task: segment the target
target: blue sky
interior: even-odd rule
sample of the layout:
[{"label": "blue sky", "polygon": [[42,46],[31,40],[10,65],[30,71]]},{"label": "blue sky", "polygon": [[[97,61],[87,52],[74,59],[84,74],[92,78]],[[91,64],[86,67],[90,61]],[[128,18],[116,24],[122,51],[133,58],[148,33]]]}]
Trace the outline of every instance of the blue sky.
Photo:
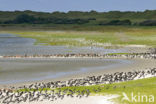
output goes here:
[{"label": "blue sky", "polygon": [[152,10],[156,9],[156,0],[0,0],[0,10],[3,11],[8,11],[21,10],[25,10],[42,11],[50,12],[57,11],[61,11],[65,12],[70,11],[86,11],[95,10],[100,12],[117,10],[126,11],[143,11],[147,9]]}]

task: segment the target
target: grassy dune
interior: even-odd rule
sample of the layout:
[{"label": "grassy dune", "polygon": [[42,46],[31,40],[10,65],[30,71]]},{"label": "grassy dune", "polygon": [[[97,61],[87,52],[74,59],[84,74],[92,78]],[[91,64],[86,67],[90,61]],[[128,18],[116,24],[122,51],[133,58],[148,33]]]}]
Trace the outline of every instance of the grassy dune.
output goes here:
[{"label": "grassy dune", "polygon": [[[91,91],[92,95],[98,94],[102,95],[111,94],[116,94],[120,95],[120,97],[116,99],[114,99],[115,101],[120,103],[121,104],[125,104],[123,103],[130,104],[147,104],[147,102],[139,102],[141,103],[137,102],[138,103],[134,102],[129,102],[127,101],[121,102],[121,100],[123,97],[122,92],[123,94],[123,92],[127,94],[127,95],[131,100],[131,94],[133,91],[134,95],[139,95],[140,92],[140,95],[145,95],[149,96],[152,95],[156,97],[156,77],[153,78],[150,78],[138,80],[125,82],[110,84],[106,84],[91,86],[87,86],[71,87],[65,87],[60,89],[62,90],[67,89],[67,88],[72,90],[76,89],[77,90],[83,91],[85,89],[89,89]],[[100,92],[95,92],[95,88],[96,90],[100,89],[102,89],[98,91]],[[149,102],[148,104],[150,104]],[[153,104],[152,102],[151,104]],[[137,97],[138,99],[138,96]],[[155,99],[156,101],[156,98]]]},{"label": "grassy dune", "polygon": [[[131,98],[131,94],[132,92],[136,95],[138,95],[140,92],[140,95],[147,95],[147,96],[151,95],[156,96],[156,78],[147,78],[149,79],[144,79],[132,81],[124,82],[120,83],[108,84],[98,85],[92,86],[80,87],[82,86],[78,87],[68,87],[68,89],[76,89],[78,90],[89,89],[93,95],[96,94],[104,95],[107,94],[116,94],[120,95],[120,97],[116,99],[114,99],[115,101],[124,104],[122,103],[131,104],[148,104],[145,102],[138,103],[134,102],[126,102],[128,101],[121,102],[121,100],[123,97],[122,92],[126,93],[129,98]],[[95,92],[94,89],[100,89],[98,88],[102,89],[98,92]],[[65,89],[67,88],[63,88],[61,89]]]},{"label": "grassy dune", "polygon": [[[118,102],[120,104],[148,104],[146,103],[151,104],[155,104],[153,103],[145,102],[146,99],[144,99],[144,102],[134,102],[122,101],[123,96],[122,92],[126,93],[126,94],[131,101],[131,93],[133,92],[134,95],[138,95],[136,97],[138,100],[138,96],[146,95],[148,98],[151,94],[152,95],[156,97],[156,77],[152,77],[154,78],[150,78],[144,79],[136,80],[125,82],[116,83],[110,84],[105,84],[89,86],[78,86],[68,87],[58,88],[57,87],[56,92],[58,89],[62,91],[67,90],[70,92],[69,90],[76,91],[76,92],[79,91],[81,92],[87,89],[91,92],[91,95],[105,95],[112,94],[110,95],[115,94],[120,95],[119,98],[111,99],[114,100],[116,102]],[[32,91],[36,89],[19,89],[21,90],[17,90],[20,91]],[[45,88],[43,89],[41,90],[52,90],[54,89]],[[40,90],[42,89],[37,89]],[[155,99],[156,101],[156,98]]]}]

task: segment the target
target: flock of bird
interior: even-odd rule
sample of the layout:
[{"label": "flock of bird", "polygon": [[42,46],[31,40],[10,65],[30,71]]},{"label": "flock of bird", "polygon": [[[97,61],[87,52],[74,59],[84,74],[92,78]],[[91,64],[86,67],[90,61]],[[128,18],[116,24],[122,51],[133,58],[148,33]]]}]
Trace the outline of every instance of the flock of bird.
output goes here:
[{"label": "flock of bird", "polygon": [[[16,104],[24,102],[45,101],[43,100],[54,101],[58,99],[62,99],[66,96],[71,97],[77,97],[81,98],[83,97],[87,97],[90,95],[91,91],[88,89],[81,90],[77,89],[68,89],[69,86],[85,86],[103,84],[109,84],[117,82],[122,82],[132,80],[140,79],[150,77],[155,77],[156,75],[156,68],[151,68],[146,70],[140,71],[121,72],[117,72],[112,74],[107,74],[96,76],[89,76],[85,78],[79,79],[72,79],[65,81],[59,81],[43,83],[39,83],[31,84],[26,86],[26,85],[19,87],[11,87],[8,89],[0,89],[0,103],[3,104]],[[99,88],[95,89],[95,92],[101,92],[99,91],[103,88]],[[63,88],[65,89],[60,89]]]},{"label": "flock of bird", "polygon": [[122,54],[114,54],[116,53],[112,54],[114,53],[110,54],[98,54],[92,53],[88,53],[86,54],[60,54],[44,55],[36,55],[38,54],[30,55],[26,55],[28,54],[22,55],[17,55],[13,56],[9,55],[4,56],[0,56],[0,58],[132,58],[130,59],[135,58],[139,58],[152,59],[156,59],[156,54],[154,53],[141,53],[125,54],[120,53]]},{"label": "flock of bird", "polygon": [[[62,99],[67,96],[70,97],[80,97],[78,98],[87,97],[90,95],[91,91],[88,89],[78,90],[80,89],[68,89],[68,87],[75,86],[87,86],[103,84],[110,84],[118,82],[122,82],[127,81],[139,79],[150,77],[155,77],[156,75],[156,68],[150,68],[150,69],[139,71],[119,72],[118,72],[111,74],[107,74],[96,76],[89,76],[85,78],[79,79],[72,79],[65,81],[59,81],[43,83],[37,83],[31,84],[26,86],[26,85],[18,87],[12,87],[11,85],[9,89],[0,89],[0,104],[17,104],[23,102],[45,101],[44,100],[54,101],[58,99]],[[105,54],[103,55],[99,54],[95,54],[89,53],[91,54],[69,54],[61,55],[63,54],[51,55],[34,55],[31,56],[29,55],[4,56],[0,56],[0,58],[64,58],[64,57],[68,58],[77,57],[84,58],[88,57],[95,58],[139,58],[152,59],[156,59],[156,54],[154,53],[149,53],[121,54]],[[97,87],[99,88],[93,90],[96,92],[100,92],[102,88]],[[115,88],[115,87],[116,86],[112,87]],[[126,88],[126,86],[123,87]],[[60,89],[63,88],[65,89]]]}]

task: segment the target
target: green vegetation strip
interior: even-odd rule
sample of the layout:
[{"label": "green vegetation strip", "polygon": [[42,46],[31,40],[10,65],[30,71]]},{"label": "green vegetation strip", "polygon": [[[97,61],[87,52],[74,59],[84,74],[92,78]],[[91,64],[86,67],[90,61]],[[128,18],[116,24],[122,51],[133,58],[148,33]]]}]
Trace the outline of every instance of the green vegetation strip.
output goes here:
[{"label": "green vegetation strip", "polygon": [[[72,87],[68,87],[60,88],[63,90],[67,88],[72,90],[76,89],[82,91],[86,89],[89,89],[93,95],[96,94],[104,95],[109,94],[117,94],[121,95],[121,97],[117,99],[116,99],[119,103],[123,97],[122,94],[123,92],[127,94],[130,99],[130,97],[132,92],[136,95],[138,95],[140,92],[140,95],[147,95],[147,96],[151,95],[155,96],[156,99],[156,77],[153,78],[150,78],[137,80],[125,82],[120,83],[106,84],[99,85],[89,86],[84,86]],[[138,104],[146,104],[146,101],[145,103],[136,103]],[[131,103],[133,102],[129,103],[130,104],[137,104],[135,103],[137,102]],[[95,91],[97,90],[98,92]],[[128,103],[127,101],[126,103]],[[101,90],[98,90],[99,89]]]},{"label": "green vegetation strip", "polygon": [[[149,78],[136,80],[124,82],[109,84],[105,84],[89,86],[78,86],[66,87],[53,89],[45,88],[41,89],[37,89],[37,90],[42,91],[53,90],[57,91],[61,90],[62,91],[66,90],[71,91],[69,90],[76,91],[80,91],[80,92],[88,90],[91,92],[91,95],[101,95],[116,94],[120,95],[120,97],[113,100],[115,101],[124,104],[122,103],[131,104],[147,104],[147,102],[129,102],[127,101],[121,102],[122,97],[123,99],[123,94],[121,93],[125,92],[130,99],[131,97],[132,92],[133,94],[137,95],[137,99],[140,94],[140,96],[142,95],[146,95],[148,96],[153,95],[156,99],[156,77],[152,77],[154,78]],[[36,89],[20,89],[16,91],[22,91],[26,92],[28,91],[32,91],[36,90]],[[152,102],[151,104],[153,104]]]}]

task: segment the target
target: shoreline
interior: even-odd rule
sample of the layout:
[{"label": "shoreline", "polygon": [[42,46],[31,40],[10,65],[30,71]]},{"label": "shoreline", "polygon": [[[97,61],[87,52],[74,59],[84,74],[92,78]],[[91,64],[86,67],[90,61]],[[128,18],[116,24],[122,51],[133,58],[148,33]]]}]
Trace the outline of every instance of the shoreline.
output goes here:
[{"label": "shoreline", "polygon": [[[40,104],[53,103],[59,104],[58,100],[59,101],[63,101],[63,104],[66,100],[69,104],[69,100],[74,99],[74,100],[78,99],[77,102],[81,102],[80,101],[79,99],[83,100],[86,97],[85,101],[89,102],[88,101],[88,99],[93,96],[91,96],[90,97],[91,92],[88,89],[82,90],[86,93],[82,94],[81,92],[77,94],[74,90],[68,90],[72,92],[71,94],[66,93],[62,94],[63,92],[56,93],[58,92],[54,90],[56,89],[61,89],[62,87],[83,86],[90,86],[94,85],[107,84],[124,82],[134,80],[147,78],[156,77],[156,64],[155,56],[156,54],[141,54],[143,55],[138,54],[133,55],[129,55],[125,54],[127,55],[108,55],[107,57],[111,59],[125,59],[130,60],[134,63],[125,66],[121,65],[120,67],[116,67],[105,70],[90,72],[86,74],[79,74],[71,76],[67,76],[62,78],[56,79],[50,79],[37,81],[20,83],[4,85],[0,85],[0,92],[5,95],[7,94],[10,96],[6,96],[0,100],[1,103],[7,102],[11,102],[13,101],[17,103],[28,104],[33,104],[35,103]],[[78,57],[74,57],[74,59],[78,59],[80,58],[84,59],[88,58],[89,59],[95,58],[101,59],[105,59],[106,57],[102,58],[96,57],[84,57],[86,58]],[[4,59],[33,59],[39,59],[37,58],[1,58]],[[108,100],[105,100],[108,104],[112,102],[107,102],[112,97],[100,96]],[[73,60],[73,57],[62,57],[61,58],[65,59],[72,58]],[[94,95],[92,99],[94,98],[96,99],[99,97]],[[12,94],[13,98],[12,100],[10,95]],[[43,90],[47,88],[50,90]],[[47,58],[40,58],[43,59],[49,59]],[[60,59],[59,57],[56,58]],[[15,96],[18,95],[18,97]],[[67,95],[68,97],[65,96]],[[113,96],[115,95],[110,95]],[[68,98],[71,97],[73,98]]]},{"label": "shoreline", "polygon": [[[69,87],[88,86],[104,84],[109,84],[123,82],[141,79],[148,78],[156,77],[156,68],[150,68],[145,70],[139,71],[131,71],[123,73],[124,72],[117,72],[113,74],[106,74],[98,76],[92,76],[81,79],[73,79],[66,81],[60,81],[44,83],[38,83],[32,84],[28,86],[25,85],[17,88],[13,88],[13,87],[10,89],[4,88],[6,89],[0,89],[1,97],[1,98],[0,102],[5,104],[6,103],[10,104],[10,103],[14,102],[15,103],[19,103],[26,104],[31,103],[29,104],[38,103],[45,103],[45,101],[48,103],[56,102],[61,100],[61,101],[65,101],[65,99],[70,97],[76,99],[90,98],[91,97],[90,95],[91,93],[89,89],[83,89],[81,92],[79,88],[79,90],[75,91],[75,89],[71,89],[65,88],[67,89],[60,89],[64,87]],[[103,89],[99,87],[96,89],[94,89],[96,93],[101,91]],[[110,97],[107,97],[103,95],[102,97],[106,97],[105,99],[113,99],[109,96]],[[113,88],[116,88],[116,86],[113,86]],[[124,90],[126,86],[123,86]],[[94,96],[95,99],[98,96]],[[117,98],[119,96],[117,96],[113,98]],[[105,86],[100,86],[102,87],[106,86],[104,85]],[[69,102],[69,100],[66,101]],[[58,103],[55,104],[59,104],[59,102]]]},{"label": "shoreline", "polygon": [[0,85],[0,88],[10,88],[11,86],[18,87],[25,85],[28,86],[35,83],[41,83],[39,82],[47,83],[53,81],[66,81],[72,79],[82,79],[87,77],[88,76],[97,76],[105,74],[112,74],[116,72],[125,72],[134,71],[145,70],[149,68],[156,68],[156,60],[152,59],[127,59],[130,60],[134,63],[131,65],[120,65],[119,67],[115,67],[109,68],[105,70],[96,71],[88,72],[87,74],[85,73],[75,74],[77,75],[73,74],[75,75],[69,75],[57,78],[43,79],[44,80],[33,81],[23,82],[11,84]]}]

